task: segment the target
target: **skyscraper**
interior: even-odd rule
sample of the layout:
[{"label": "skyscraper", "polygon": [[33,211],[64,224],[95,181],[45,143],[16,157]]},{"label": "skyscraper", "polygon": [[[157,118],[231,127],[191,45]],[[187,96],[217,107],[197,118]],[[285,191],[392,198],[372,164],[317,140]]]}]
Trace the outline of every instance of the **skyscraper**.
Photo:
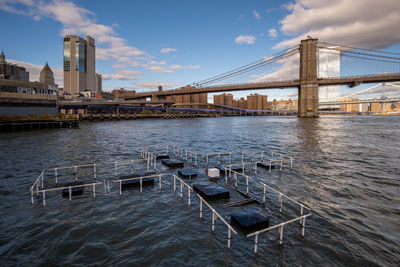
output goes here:
[{"label": "skyscraper", "polygon": [[95,55],[95,42],[93,38],[89,36],[86,36],[86,40],[74,35],[66,35],[63,40],[63,54],[64,76],[64,90],[72,95],[77,94],[80,92],[88,90],[92,92],[96,92]]}]

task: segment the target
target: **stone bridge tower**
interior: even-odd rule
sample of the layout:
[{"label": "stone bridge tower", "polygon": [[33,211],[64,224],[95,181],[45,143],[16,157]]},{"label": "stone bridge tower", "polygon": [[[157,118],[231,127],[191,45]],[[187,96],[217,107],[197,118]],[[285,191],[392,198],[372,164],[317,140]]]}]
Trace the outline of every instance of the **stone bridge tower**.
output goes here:
[{"label": "stone bridge tower", "polygon": [[301,41],[300,48],[300,86],[298,89],[298,117],[319,117],[318,104],[318,97],[317,66],[317,39],[307,39]]}]

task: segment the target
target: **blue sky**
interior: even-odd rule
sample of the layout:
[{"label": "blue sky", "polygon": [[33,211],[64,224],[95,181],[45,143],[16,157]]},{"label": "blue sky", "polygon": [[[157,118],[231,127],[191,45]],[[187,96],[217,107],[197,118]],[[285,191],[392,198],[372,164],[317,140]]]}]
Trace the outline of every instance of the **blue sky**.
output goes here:
[{"label": "blue sky", "polygon": [[[331,42],[375,49],[386,49],[399,53],[400,33],[400,0],[384,0],[380,2],[369,0],[352,1],[348,0],[248,1],[232,1],[227,0],[211,1],[172,0],[168,1],[111,1],[25,0],[0,0],[0,22],[2,26],[0,48],[4,48],[7,58],[21,64],[26,63],[32,74],[32,78],[36,77],[40,67],[47,61],[56,74],[56,79],[62,86],[62,37],[66,34],[75,34],[84,37],[87,33],[96,39],[96,71],[103,75],[103,89],[122,87],[139,91],[153,89],[159,84],[173,88],[196,82],[263,58],[295,44],[308,35]],[[269,94],[270,98],[285,98],[296,90],[271,90],[257,93]],[[235,93],[236,98],[250,93]]]}]

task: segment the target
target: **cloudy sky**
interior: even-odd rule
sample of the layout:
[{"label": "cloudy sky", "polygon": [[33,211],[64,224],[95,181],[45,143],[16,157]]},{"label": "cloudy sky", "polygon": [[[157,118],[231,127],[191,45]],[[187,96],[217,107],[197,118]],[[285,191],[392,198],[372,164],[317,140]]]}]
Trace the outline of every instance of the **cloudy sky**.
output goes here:
[{"label": "cloudy sky", "polygon": [[[400,53],[400,0],[313,0],[283,1],[256,1],[216,0],[188,1],[183,0],[115,1],[90,0],[80,1],[58,0],[0,0],[0,20],[1,26],[0,48],[4,49],[8,61],[26,66],[30,71],[32,80],[37,79],[39,71],[47,60],[56,74],[56,80],[62,87],[62,37],[68,33],[84,37],[87,33],[96,39],[96,71],[103,75],[103,88],[108,89],[119,87],[141,90],[153,88],[161,84],[167,87],[176,87],[196,82],[263,58],[297,44],[309,34],[323,41],[373,49],[384,49]],[[278,99],[294,92],[288,90],[267,91],[269,95]]]}]

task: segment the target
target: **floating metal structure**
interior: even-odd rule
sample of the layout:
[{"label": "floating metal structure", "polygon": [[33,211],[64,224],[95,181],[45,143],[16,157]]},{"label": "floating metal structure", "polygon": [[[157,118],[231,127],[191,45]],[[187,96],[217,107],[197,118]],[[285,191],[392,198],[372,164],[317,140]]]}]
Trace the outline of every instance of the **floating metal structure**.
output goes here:
[{"label": "floating metal structure", "polygon": [[[227,248],[231,247],[232,234],[238,235],[237,231],[222,214],[219,208],[235,207],[243,205],[257,204],[266,212],[268,208],[272,213],[273,205],[272,198],[277,196],[277,214],[273,219],[277,221],[276,217],[280,218],[278,222],[271,226],[244,234],[246,238],[254,237],[254,253],[257,253],[259,245],[259,236],[278,228],[279,238],[279,244],[283,244],[283,227],[300,222],[301,233],[304,237],[306,218],[312,215],[311,209],[304,204],[268,185],[263,181],[256,181],[261,172],[260,165],[265,169],[264,173],[270,173],[272,168],[279,166],[278,172],[286,168],[293,171],[294,158],[268,151],[252,151],[226,152],[207,154],[199,153],[173,145],[154,145],[141,147],[140,151],[141,159],[75,165],[63,167],[57,167],[43,170],[29,189],[32,205],[35,204],[35,195],[38,203],[41,197],[44,207],[46,203],[46,193],[55,192],[62,192],[68,195],[68,199],[72,201],[73,190],[87,188],[91,189],[92,197],[96,197],[96,187],[103,186],[105,195],[111,193],[111,187],[118,191],[121,197],[124,184],[135,184],[143,193],[143,187],[149,179],[153,180],[149,183],[154,186],[156,180],[160,191],[164,188],[163,183],[168,186],[172,184],[172,191],[177,193],[177,187],[180,198],[187,197],[188,206],[198,205],[200,218],[203,218],[203,206],[211,210],[211,231],[215,232],[217,220],[221,221],[227,230]],[[157,164],[157,157],[161,153],[163,157],[168,156],[183,160],[187,166],[204,169],[214,165],[225,171],[220,175],[221,180],[219,184],[245,198],[244,200],[235,201],[222,205],[213,205],[192,188],[191,182],[196,179],[184,180],[167,167]],[[284,202],[294,207],[297,215],[293,216],[294,211],[287,209],[289,213],[285,214]],[[105,168],[108,173],[112,173],[111,177],[101,178],[100,168]],[[146,175],[134,175],[135,170],[147,171]],[[131,175],[118,176],[128,169]],[[255,192],[257,188],[262,188],[262,192]],[[76,185],[72,181],[79,181]],[[240,192],[242,187],[245,192]],[[65,176],[70,177],[66,181]]]}]

